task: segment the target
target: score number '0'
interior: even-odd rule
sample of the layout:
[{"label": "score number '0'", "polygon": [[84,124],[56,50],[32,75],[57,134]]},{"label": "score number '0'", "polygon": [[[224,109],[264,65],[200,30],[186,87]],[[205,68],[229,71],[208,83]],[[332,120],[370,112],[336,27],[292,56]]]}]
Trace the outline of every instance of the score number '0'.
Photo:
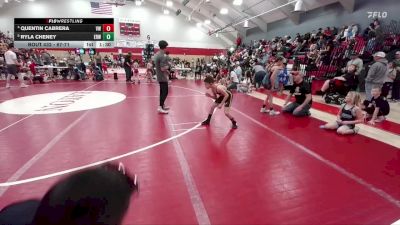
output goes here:
[{"label": "score number '0'", "polygon": [[114,41],[114,33],[110,32],[105,33],[107,32],[103,33],[103,37],[102,40],[105,41]]},{"label": "score number '0'", "polygon": [[103,27],[103,32],[114,32],[114,25],[112,24],[104,24]]},{"label": "score number '0'", "polygon": [[104,24],[103,27],[103,36],[102,40],[105,41],[114,41],[114,25],[112,24]]}]

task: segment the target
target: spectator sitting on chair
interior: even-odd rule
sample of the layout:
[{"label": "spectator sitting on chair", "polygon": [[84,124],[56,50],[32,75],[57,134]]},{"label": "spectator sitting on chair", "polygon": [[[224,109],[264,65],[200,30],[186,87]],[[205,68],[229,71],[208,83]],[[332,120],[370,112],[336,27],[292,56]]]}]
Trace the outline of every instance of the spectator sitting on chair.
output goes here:
[{"label": "spectator sitting on chair", "polygon": [[328,39],[325,46],[320,51],[320,58],[323,64],[325,65],[329,65],[331,61],[330,62],[332,51],[333,53],[334,45],[333,40],[329,39]]},{"label": "spectator sitting on chair", "polygon": [[374,59],[375,63],[372,64],[368,72],[367,76],[365,80],[365,86],[366,100],[370,101],[372,97],[371,95],[372,87],[375,86],[382,86],[384,82],[387,72],[387,67],[388,61],[385,57],[387,55],[383,52],[378,52],[374,54]]},{"label": "spectator sitting on chair", "polygon": [[318,56],[318,51],[316,42],[313,38],[311,41],[311,44],[309,48],[309,52],[307,52],[307,56],[309,60],[308,59],[308,64],[315,64],[315,62]]},{"label": "spectator sitting on chair", "polygon": [[318,95],[325,95],[326,91],[329,89],[330,85],[334,85],[335,86],[335,90],[340,93],[344,95],[345,95],[348,89],[354,90],[357,88],[355,71],[356,73],[356,65],[349,65],[347,69],[347,73],[342,76],[336,77],[330,80],[326,80],[320,90],[315,93]]},{"label": "spectator sitting on chair", "polygon": [[363,61],[359,58],[359,54],[355,52],[352,52],[350,55],[350,59],[347,63],[347,67],[343,69],[343,72],[346,72],[346,69],[351,65],[356,65],[357,70],[356,68],[355,75],[358,76],[360,74],[363,69]]},{"label": "spectator sitting on chair", "polygon": [[384,97],[381,96],[381,88],[379,87],[373,87],[371,91],[371,95],[372,97],[370,101],[367,98],[363,103],[362,109],[366,111],[366,114],[365,119],[369,119],[370,118],[369,124],[373,125],[377,122],[381,122],[385,120],[385,116],[389,115],[390,109],[390,108],[389,104]]},{"label": "spectator sitting on chair", "polygon": [[358,25],[354,23],[351,25],[352,29],[352,37],[350,37],[354,39],[358,33]]},{"label": "spectator sitting on chair", "polygon": [[[293,85],[290,89],[290,93],[287,97],[283,106],[283,112],[290,113],[291,113],[295,116],[299,117],[304,116],[309,116],[311,115],[309,110],[310,110],[312,104],[311,85],[305,81],[304,82],[303,74],[298,71],[292,71],[291,73],[293,77]],[[288,105],[290,99],[294,94],[296,101]]]},{"label": "spectator sitting on chair", "polygon": [[331,38],[333,34],[331,29],[329,28],[331,27],[327,27],[324,31],[324,35],[326,35],[326,37]]}]

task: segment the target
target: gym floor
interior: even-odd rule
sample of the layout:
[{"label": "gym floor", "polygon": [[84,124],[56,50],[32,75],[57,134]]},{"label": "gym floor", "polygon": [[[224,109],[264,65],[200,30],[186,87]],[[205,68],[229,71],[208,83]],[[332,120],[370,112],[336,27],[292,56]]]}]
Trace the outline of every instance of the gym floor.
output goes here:
[{"label": "gym floor", "polygon": [[[389,120],[380,127],[361,126],[360,134],[345,137],[319,129],[319,125],[332,118],[337,108],[315,102],[311,117],[295,118],[289,115],[270,116],[259,112],[264,95],[259,92],[248,95],[234,93],[232,114],[238,122],[239,130],[230,130],[230,121],[225,118],[222,110],[217,110],[209,127],[200,127],[199,122],[206,118],[211,101],[204,96],[205,89],[202,81],[176,80],[171,85],[167,103],[171,108],[169,115],[158,115],[157,110],[159,89],[157,84],[143,83],[139,85],[126,84],[121,76],[120,81],[108,80],[100,82],[78,82],[60,81],[56,83],[35,85],[25,89],[14,87],[9,90],[0,88],[0,109],[9,100],[19,97],[58,92],[101,91],[120,93],[126,96],[122,101],[104,107],[66,113],[36,114],[0,113],[0,208],[17,201],[42,197],[49,187],[69,173],[110,161],[123,163],[129,172],[138,174],[141,186],[139,196],[134,196],[124,224],[391,224],[400,218],[400,161],[399,124]],[[276,105],[281,105],[283,100],[276,98]]]}]

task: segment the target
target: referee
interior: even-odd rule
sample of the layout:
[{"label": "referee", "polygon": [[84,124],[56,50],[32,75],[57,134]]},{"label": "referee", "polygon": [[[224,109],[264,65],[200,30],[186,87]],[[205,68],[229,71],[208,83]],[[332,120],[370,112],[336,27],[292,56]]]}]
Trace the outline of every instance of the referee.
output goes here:
[{"label": "referee", "polygon": [[[17,76],[17,65],[19,65],[16,54],[14,51],[14,44],[12,43],[11,42],[8,46],[8,51],[5,52],[4,56],[6,64],[7,71],[7,75],[6,88],[10,88],[10,80],[12,75]],[[20,85],[21,88],[25,88],[28,87],[25,83],[24,85],[23,79],[20,75],[19,77]]]},{"label": "referee", "polygon": [[165,102],[167,98],[168,94],[168,88],[169,68],[168,59],[165,53],[166,47],[167,49],[168,44],[166,41],[162,40],[159,43],[159,47],[160,49],[156,55],[154,56],[154,60],[157,78],[158,83],[159,81],[160,89],[160,102],[159,106],[158,111],[161,114],[168,114],[169,107],[165,106]]}]

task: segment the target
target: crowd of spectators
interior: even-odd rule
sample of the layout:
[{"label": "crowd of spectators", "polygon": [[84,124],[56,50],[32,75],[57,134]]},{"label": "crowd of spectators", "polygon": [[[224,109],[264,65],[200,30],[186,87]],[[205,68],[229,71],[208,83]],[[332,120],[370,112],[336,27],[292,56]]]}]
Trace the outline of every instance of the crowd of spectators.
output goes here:
[{"label": "crowd of spectators", "polygon": [[[332,27],[321,28],[303,34],[297,33],[294,38],[288,35],[267,40],[263,39],[244,44],[239,37],[236,48],[230,50],[227,58],[223,61],[216,57],[213,64],[217,68],[206,73],[213,72],[215,77],[220,78],[220,82],[226,84],[229,90],[235,89],[239,92],[244,83],[249,85],[256,89],[265,87],[267,96],[261,111],[273,115],[280,114],[272,107],[272,100],[275,91],[281,94],[283,89],[289,89],[289,96],[293,95],[297,98],[295,104],[285,107],[283,111],[292,113],[297,116],[310,115],[308,110],[311,106],[311,82],[316,79],[326,80],[320,90],[314,90],[318,94],[326,97],[332,93],[342,98],[336,104],[343,104],[346,100],[346,96],[350,91],[365,92],[365,98],[367,106],[376,106],[373,93],[378,90],[384,101],[388,100],[395,102],[400,100],[400,53],[399,49],[400,35],[384,32],[379,20],[374,20],[363,32],[355,22],[340,28]],[[373,117],[374,109],[370,115],[372,123],[383,121],[390,110],[386,110],[390,105],[379,100],[381,109]],[[219,68],[226,68],[227,72],[218,72]],[[381,112],[384,106],[385,113]],[[297,111],[296,106],[301,106]],[[303,85],[305,81],[309,85]],[[301,99],[296,95],[302,95]]]}]

